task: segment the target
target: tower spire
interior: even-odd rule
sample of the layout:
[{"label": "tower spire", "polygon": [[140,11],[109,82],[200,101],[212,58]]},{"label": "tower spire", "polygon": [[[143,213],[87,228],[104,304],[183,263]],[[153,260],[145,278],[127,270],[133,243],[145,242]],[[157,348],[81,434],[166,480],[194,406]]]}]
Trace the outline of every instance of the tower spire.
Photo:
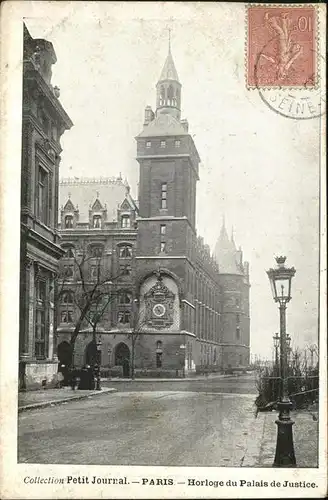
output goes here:
[{"label": "tower spire", "polygon": [[157,94],[156,113],[157,115],[162,113],[171,115],[178,120],[180,120],[181,104],[181,85],[173,59],[171,51],[171,28],[168,28],[168,54],[156,86],[157,88]]}]

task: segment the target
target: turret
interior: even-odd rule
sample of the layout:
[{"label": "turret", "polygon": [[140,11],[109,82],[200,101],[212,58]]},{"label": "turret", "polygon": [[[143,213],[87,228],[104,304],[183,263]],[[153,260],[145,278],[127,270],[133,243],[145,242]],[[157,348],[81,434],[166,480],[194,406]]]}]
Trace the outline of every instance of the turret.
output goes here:
[{"label": "turret", "polygon": [[156,111],[156,115],[163,113],[171,114],[175,118],[180,120],[181,108],[181,86],[171,53],[171,48],[169,43],[169,52],[165,62],[158,82],[156,86],[157,90]]}]

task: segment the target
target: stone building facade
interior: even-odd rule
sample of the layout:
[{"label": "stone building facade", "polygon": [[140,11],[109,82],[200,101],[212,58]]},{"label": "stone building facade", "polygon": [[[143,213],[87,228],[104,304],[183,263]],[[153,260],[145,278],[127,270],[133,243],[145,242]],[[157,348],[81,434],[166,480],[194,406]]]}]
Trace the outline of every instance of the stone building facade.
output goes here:
[{"label": "stone building facade", "polygon": [[61,148],[60,141],[61,135],[73,125],[59,101],[59,89],[51,84],[51,67],[57,60],[52,44],[44,39],[33,39],[24,25],[23,76],[22,151],[21,176],[21,233],[20,302],[19,367],[19,381],[21,389],[32,388],[53,383],[57,373],[57,362],[55,337],[56,329],[56,316],[54,312],[54,299],[55,279],[58,269],[59,259],[63,256],[57,226],[59,169]]},{"label": "stone building facade", "polygon": [[[92,266],[93,247],[99,245],[98,254],[103,266],[110,270],[112,298],[98,325],[95,339],[86,320],[76,341],[74,362],[79,365],[89,361],[92,343],[98,342],[102,368],[114,373],[127,375],[134,365],[137,374],[172,376],[208,369],[217,371],[232,367],[248,365],[250,336],[249,313],[249,277],[248,264],[243,262],[241,250],[236,249],[233,240],[229,240],[224,224],[213,256],[196,229],[196,185],[199,178],[199,156],[186,119],[181,119],[181,86],[170,50],[157,85],[156,111],[146,106],[143,129],[137,137],[137,160],[140,168],[138,202],[131,199],[129,186],[120,179],[66,179],[60,183],[60,232],[66,253],[61,265],[72,266],[85,253],[90,257],[88,266]],[[73,301],[76,278],[72,272],[70,285],[66,282],[58,308],[59,319],[58,332],[59,353],[64,352],[77,320],[74,303],[70,304],[72,314],[67,315],[67,298],[64,290],[71,290]],[[130,272],[119,275],[124,266],[128,266]]]}]

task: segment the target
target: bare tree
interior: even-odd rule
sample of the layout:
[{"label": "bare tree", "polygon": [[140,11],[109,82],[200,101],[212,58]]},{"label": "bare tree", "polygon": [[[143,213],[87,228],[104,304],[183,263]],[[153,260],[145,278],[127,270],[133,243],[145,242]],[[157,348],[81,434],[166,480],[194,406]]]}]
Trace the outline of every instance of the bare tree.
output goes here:
[{"label": "bare tree", "polygon": [[96,333],[98,325],[107,310],[109,305],[119,292],[114,284],[122,275],[127,274],[125,270],[114,276],[107,264],[105,257],[101,254],[94,256],[84,248],[78,254],[74,253],[69,265],[62,264],[60,267],[60,273],[58,279],[58,300],[69,288],[73,289],[73,304],[76,316],[74,328],[70,338],[71,356],[71,362],[72,362],[76,340],[85,322],[92,326],[93,340],[96,346]]},{"label": "bare tree", "polygon": [[146,324],[145,318],[141,313],[141,311],[137,309],[138,304],[138,300],[136,297],[133,301],[132,312],[132,327],[131,332],[128,333],[128,337],[130,338],[131,342],[131,378],[134,379],[135,377],[135,362],[136,344],[143,330],[143,328]]}]

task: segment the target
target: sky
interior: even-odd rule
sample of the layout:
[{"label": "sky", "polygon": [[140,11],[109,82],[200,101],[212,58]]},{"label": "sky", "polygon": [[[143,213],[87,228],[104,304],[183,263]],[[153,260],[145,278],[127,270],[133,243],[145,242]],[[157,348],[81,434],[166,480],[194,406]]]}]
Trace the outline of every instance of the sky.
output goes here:
[{"label": "sky", "polygon": [[60,176],[119,176],[128,178],[133,196],[137,196],[138,170],[135,136],[142,130],[144,108],[148,105],[155,106],[155,87],[168,51],[168,27],[171,31],[172,53],[182,87],[182,117],[189,120],[189,129],[201,157],[200,178],[197,187],[197,231],[214,250],[224,216],[229,234],[233,226],[235,243],[242,247],[244,259],[250,262],[251,300],[251,350],[253,355],[272,358],[272,337],[279,328],[279,311],[273,300],[266,270],[275,265],[274,256],[287,255],[286,264],[297,268],[292,287],[292,299],[287,308],[287,331],[292,336],[292,345],[302,347],[318,342],[319,212],[319,119],[303,120],[289,119],[276,113],[266,106],[256,90],[247,90],[245,83],[245,8],[243,4],[155,3],[125,3],[68,2],[65,8],[55,7],[51,15],[40,15],[40,2],[36,2],[25,22],[33,38],[45,38],[52,42],[57,56],[57,62],[53,67],[52,84],[61,87],[60,100],[75,126],[65,133],[61,142],[63,148]]}]

